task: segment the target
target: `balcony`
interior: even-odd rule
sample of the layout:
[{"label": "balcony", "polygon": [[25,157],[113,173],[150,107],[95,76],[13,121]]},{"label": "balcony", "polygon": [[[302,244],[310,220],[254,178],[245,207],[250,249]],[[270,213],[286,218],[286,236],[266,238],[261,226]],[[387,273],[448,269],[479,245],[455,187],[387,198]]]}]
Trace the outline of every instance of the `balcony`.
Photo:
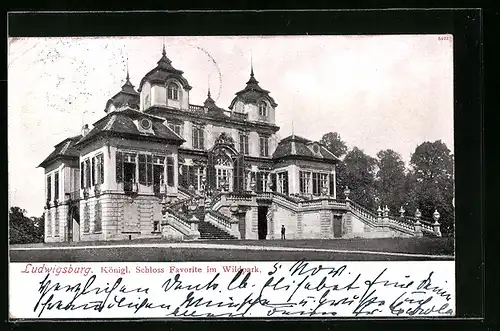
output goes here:
[{"label": "balcony", "polygon": [[234,112],[232,112],[230,116],[232,118],[238,119],[241,120],[247,120],[248,118],[248,114],[244,113]]},{"label": "balcony", "polygon": [[124,182],[124,190],[125,194],[137,194],[138,192],[138,183],[136,182]]},{"label": "balcony", "polygon": [[101,195],[101,189],[99,184],[96,184],[94,187],[94,193],[95,197],[97,197]]},{"label": "balcony", "polygon": [[189,111],[198,112],[204,112],[205,110],[206,109],[202,106],[189,104],[189,108],[188,109]]}]

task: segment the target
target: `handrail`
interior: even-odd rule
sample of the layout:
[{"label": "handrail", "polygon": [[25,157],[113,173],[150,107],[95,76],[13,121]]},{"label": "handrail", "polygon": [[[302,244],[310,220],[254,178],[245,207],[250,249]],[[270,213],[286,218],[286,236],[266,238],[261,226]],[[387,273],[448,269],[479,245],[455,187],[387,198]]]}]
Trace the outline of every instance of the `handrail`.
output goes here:
[{"label": "handrail", "polygon": [[209,220],[211,219],[216,223],[220,225],[229,231],[231,230],[231,219],[228,217],[218,212],[212,210],[208,210],[207,215],[205,216],[205,220]]},{"label": "handrail", "polygon": [[199,105],[189,104],[188,109],[190,111],[203,111],[204,113],[205,109],[204,107]]},{"label": "handrail", "polygon": [[174,219],[184,226],[190,229],[190,225],[188,220],[182,215],[176,212],[175,210],[168,208],[167,211]]}]

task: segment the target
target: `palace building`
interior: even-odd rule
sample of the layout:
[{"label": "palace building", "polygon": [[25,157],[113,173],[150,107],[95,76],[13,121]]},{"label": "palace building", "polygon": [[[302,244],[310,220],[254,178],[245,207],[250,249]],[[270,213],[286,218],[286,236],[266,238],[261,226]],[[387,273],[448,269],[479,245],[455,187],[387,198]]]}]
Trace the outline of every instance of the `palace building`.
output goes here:
[{"label": "palace building", "polygon": [[105,115],[91,126],[85,125],[80,135],[68,138],[56,145],[54,151],[38,166],[45,169],[46,196],[45,203],[45,241],[50,242],[163,238],[167,240],[240,239],[279,239],[282,226],[286,228],[286,239],[377,237],[440,235],[438,223],[422,220],[419,216],[390,216],[387,209],[370,211],[349,198],[349,189],[338,194],[336,184],[336,165],[341,161],[321,144],[293,134],[279,141],[276,135],[279,129],[275,121],[278,104],[257,80],[252,66],[248,80],[226,109],[219,107],[208,92],[203,105],[190,104],[189,93],[192,88],[181,70],[174,68],[163,47],[162,55],[154,68],[145,74],[136,89],[127,75],[121,90],[109,99],[104,108]]}]

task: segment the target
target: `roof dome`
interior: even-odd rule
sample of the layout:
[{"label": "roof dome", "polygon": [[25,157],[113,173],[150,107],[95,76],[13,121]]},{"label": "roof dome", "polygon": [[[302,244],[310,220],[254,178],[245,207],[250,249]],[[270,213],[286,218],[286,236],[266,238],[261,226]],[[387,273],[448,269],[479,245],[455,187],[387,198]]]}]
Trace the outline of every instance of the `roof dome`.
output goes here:
[{"label": "roof dome", "polygon": [[139,105],[140,101],[139,93],[134,89],[134,87],[130,81],[129,73],[127,68],[127,73],[126,80],[120,92],[119,92],[109,99],[106,105],[105,112],[107,112],[111,103],[115,108],[119,108],[124,106],[128,106],[134,109],[139,109]]},{"label": "roof dome", "polygon": [[171,78],[176,78],[180,82],[182,86],[185,90],[189,90],[192,88],[189,84],[187,80],[182,76],[184,72],[173,67],[172,62],[166,55],[165,47],[163,44],[162,56],[158,62],[157,61],[157,66],[147,73],[142,79],[139,86],[138,91],[140,92],[144,83],[149,82],[153,84],[165,84],[166,81]]},{"label": "roof dome", "polygon": [[256,103],[259,99],[263,98],[267,99],[270,103],[272,107],[277,107],[277,105],[273,98],[269,94],[270,92],[260,87],[258,83],[259,83],[254,76],[253,65],[251,67],[251,72],[250,77],[246,84],[246,87],[242,90],[236,93],[236,97],[232,101],[228,109],[233,109],[234,105],[236,101],[241,100],[246,103]]}]

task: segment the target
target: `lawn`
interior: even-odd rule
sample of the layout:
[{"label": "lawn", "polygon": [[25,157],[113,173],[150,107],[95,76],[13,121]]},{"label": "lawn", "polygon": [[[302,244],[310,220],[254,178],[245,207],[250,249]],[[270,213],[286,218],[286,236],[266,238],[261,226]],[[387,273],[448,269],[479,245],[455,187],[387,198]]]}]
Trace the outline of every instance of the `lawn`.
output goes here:
[{"label": "lawn", "polygon": [[[367,254],[336,252],[285,251],[230,249],[175,247],[147,247],[135,246],[135,244],[152,244],[166,242],[161,240],[133,240],[135,241],[95,242],[91,243],[87,242],[59,244],[46,244],[16,245],[12,247],[55,247],[102,246],[130,244],[130,247],[112,247],[106,248],[90,247],[78,249],[45,250],[41,249],[29,250],[10,250],[11,262],[105,262],[118,261],[131,262],[135,261],[156,262],[185,261],[257,261],[300,260],[358,260],[362,261],[373,260],[385,261],[394,260],[430,260],[426,257]],[[294,240],[252,241],[248,240],[198,241],[196,243],[243,245],[307,248],[358,251],[387,252],[434,255],[450,255],[449,260],[453,260],[454,243],[453,238],[388,238],[382,239]]]}]

